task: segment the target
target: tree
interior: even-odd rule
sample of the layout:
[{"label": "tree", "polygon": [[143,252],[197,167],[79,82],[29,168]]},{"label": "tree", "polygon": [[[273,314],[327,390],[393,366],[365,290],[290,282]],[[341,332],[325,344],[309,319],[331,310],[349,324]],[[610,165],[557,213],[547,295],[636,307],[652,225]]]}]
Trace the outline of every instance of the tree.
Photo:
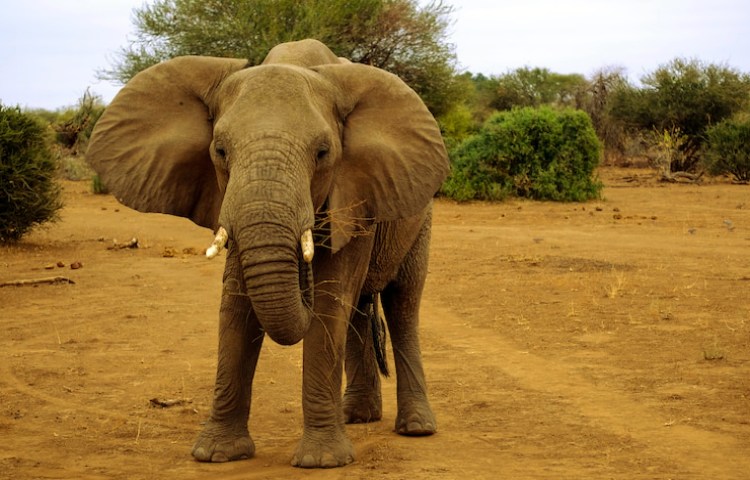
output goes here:
[{"label": "tree", "polygon": [[355,62],[373,65],[396,74],[417,91],[434,114],[438,115],[449,110],[453,97],[456,59],[453,46],[445,41],[453,7],[436,0],[421,6],[418,0],[157,0],[134,11],[136,34],[134,42],[120,50],[112,68],[100,72],[101,78],[124,83],[141,70],[158,62],[180,55],[204,55],[247,58],[252,66],[259,64],[271,48],[280,43],[314,37],[326,44],[337,54]]},{"label": "tree", "polygon": [[643,88],[623,84],[616,92],[612,100],[612,115],[626,126],[643,131],[669,132],[677,129],[685,138],[680,147],[681,155],[675,156],[676,160],[670,168],[674,171],[689,171],[698,165],[707,127],[746,109],[750,104],[750,76],[724,65],[706,64],[700,61],[677,58],[641,78]]},{"label": "tree", "polygon": [[561,74],[552,72],[545,68],[535,68],[523,67],[498,77],[495,97],[490,105],[497,110],[508,110],[514,107],[535,107],[552,104],[577,108],[580,103],[580,98],[587,86],[585,78],[579,74]]},{"label": "tree", "polygon": [[625,148],[626,133],[622,123],[613,118],[610,111],[614,92],[630,86],[624,69],[618,67],[604,67],[593,74],[588,81],[588,87],[579,107],[587,112],[603,145],[605,157],[613,159],[621,158],[624,154]]}]

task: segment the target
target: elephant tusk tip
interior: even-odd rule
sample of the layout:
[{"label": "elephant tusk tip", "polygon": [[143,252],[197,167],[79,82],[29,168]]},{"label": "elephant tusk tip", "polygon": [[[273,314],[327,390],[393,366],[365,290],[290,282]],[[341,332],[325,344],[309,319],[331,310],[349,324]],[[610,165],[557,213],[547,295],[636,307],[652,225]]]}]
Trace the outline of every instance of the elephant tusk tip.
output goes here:
[{"label": "elephant tusk tip", "polygon": [[207,248],[206,252],[206,256],[208,259],[212,259],[216,257],[225,246],[228,240],[228,233],[223,227],[219,227],[214,240],[211,245]]},{"label": "elephant tusk tip", "polygon": [[303,258],[306,263],[311,263],[313,259],[314,255],[314,245],[312,231],[308,228],[302,235],[300,241],[302,250],[302,254]]}]

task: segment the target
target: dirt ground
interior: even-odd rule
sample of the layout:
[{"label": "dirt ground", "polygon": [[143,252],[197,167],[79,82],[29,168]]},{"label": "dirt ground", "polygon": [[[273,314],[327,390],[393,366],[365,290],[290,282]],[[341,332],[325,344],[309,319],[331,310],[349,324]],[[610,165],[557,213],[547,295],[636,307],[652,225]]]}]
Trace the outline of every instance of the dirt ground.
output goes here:
[{"label": "dirt ground", "polygon": [[[224,464],[200,464],[190,457],[191,446],[209,412],[216,362],[217,326],[222,260],[207,261],[201,254],[212,234],[181,218],[133,212],[110,197],[90,194],[88,183],[65,183],[63,221],[35,232],[18,245],[0,247],[0,282],[63,275],[75,284],[0,287],[0,439],[0,478],[27,479],[235,479],[364,478],[413,479],[454,478],[657,479],[750,478],[750,209],[750,187],[717,180],[700,186],[657,183],[646,171],[606,169],[600,173],[606,185],[603,200],[579,205],[516,201],[499,204],[456,204],[442,199],[436,202],[430,273],[422,309],[423,350],[432,403],[438,417],[438,434],[428,438],[405,438],[394,434],[395,379],[384,379],[384,421],[347,427],[356,449],[356,463],[338,470],[304,471],[288,466],[301,429],[301,346],[281,347],[266,341],[258,369],[250,428],[257,446],[256,458]],[[141,248],[112,248],[136,237]],[[155,407],[149,400],[177,401],[167,408]]]}]

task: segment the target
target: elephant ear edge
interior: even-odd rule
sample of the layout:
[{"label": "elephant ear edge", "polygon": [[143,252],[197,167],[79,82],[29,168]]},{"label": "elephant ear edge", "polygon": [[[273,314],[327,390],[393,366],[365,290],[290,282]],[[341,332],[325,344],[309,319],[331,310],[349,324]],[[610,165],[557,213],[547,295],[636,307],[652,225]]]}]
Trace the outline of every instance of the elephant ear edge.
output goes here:
[{"label": "elephant ear edge", "polygon": [[87,161],[97,173],[107,189],[123,204],[140,211],[170,214],[185,217],[204,227],[216,228],[222,198],[209,150],[213,132],[210,110],[213,93],[226,77],[247,66],[247,60],[210,57],[185,56],[172,59],[150,67],[133,77],[117,94],[95,126],[86,154]]},{"label": "elephant ear edge", "polygon": [[357,64],[315,66],[313,69],[339,87],[343,97],[339,107],[344,118],[343,155],[335,173],[329,197],[329,209],[343,213],[333,214],[332,247],[335,251],[347,242],[361,224],[395,220],[416,215],[426,207],[440,187],[450,171],[448,157],[438,124],[418,95],[397,76],[375,67]]}]

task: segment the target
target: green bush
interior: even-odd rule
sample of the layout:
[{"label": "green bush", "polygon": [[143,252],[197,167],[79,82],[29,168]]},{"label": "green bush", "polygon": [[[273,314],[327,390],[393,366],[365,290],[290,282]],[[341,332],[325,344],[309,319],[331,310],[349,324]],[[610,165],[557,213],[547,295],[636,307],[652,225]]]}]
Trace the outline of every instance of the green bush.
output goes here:
[{"label": "green bush", "polygon": [[8,242],[18,240],[33,227],[57,218],[57,212],[62,206],[59,189],[54,180],[56,167],[46,141],[45,128],[32,116],[23,112],[17,107],[5,107],[0,104],[0,242]]},{"label": "green bush", "polygon": [[451,151],[452,174],[443,187],[443,194],[460,201],[476,199],[483,200],[499,200],[511,195],[542,200],[567,201],[583,201],[599,197],[602,185],[595,177],[595,170],[599,163],[601,152],[601,146],[588,115],[581,111],[570,109],[554,109],[550,107],[532,108],[528,107],[497,113],[489,118],[478,134],[469,138]]},{"label": "green bush", "polygon": [[730,174],[739,182],[750,182],[750,115],[743,119],[731,119],[725,120],[707,129],[706,134],[707,142],[704,148],[704,160],[707,170],[712,174],[717,175]]},{"label": "green bush", "polygon": [[459,143],[468,137],[476,127],[470,108],[464,104],[455,104],[449,111],[442,115],[437,119],[445,142],[447,147],[451,148]]}]

